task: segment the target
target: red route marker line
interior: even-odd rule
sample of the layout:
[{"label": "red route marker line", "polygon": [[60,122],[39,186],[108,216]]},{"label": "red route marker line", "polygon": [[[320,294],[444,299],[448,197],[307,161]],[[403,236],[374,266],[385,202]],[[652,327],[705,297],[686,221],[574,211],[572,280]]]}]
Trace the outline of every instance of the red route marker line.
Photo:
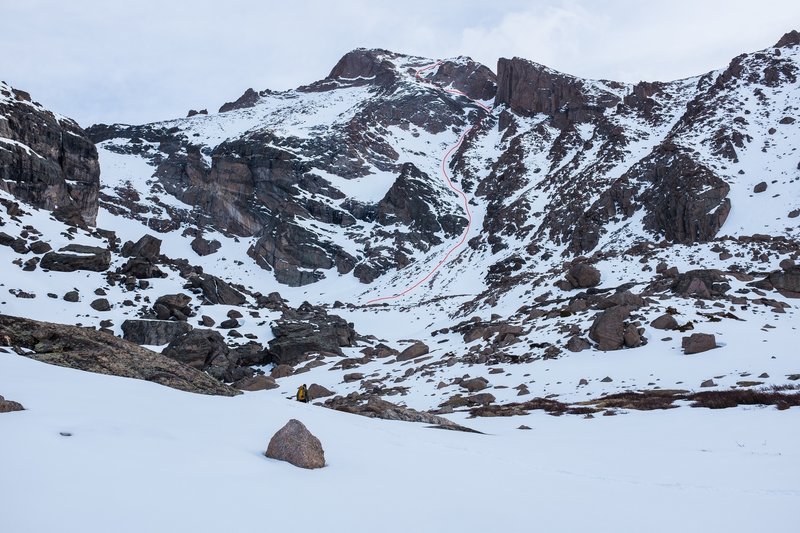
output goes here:
[{"label": "red route marker line", "polygon": [[[454,185],[446,170],[447,162],[452,155],[463,143],[467,135],[482,124],[483,118],[477,123],[463,132],[456,143],[446,151],[441,162],[441,172],[448,186],[462,198],[468,221],[468,224],[463,233],[460,239],[426,275],[404,290],[396,294],[377,298],[367,301],[367,305],[377,302],[396,299],[404,296],[429,279],[449,258],[451,254],[463,245],[470,230],[472,225],[472,214],[469,208],[468,198],[462,190]],[[441,60],[418,70],[415,74],[416,79],[422,82],[426,82],[421,77],[421,73],[437,67],[443,63]],[[469,98],[466,94],[461,91],[454,89],[441,89],[445,92]],[[492,109],[478,101],[472,101],[477,104],[489,113]]]}]

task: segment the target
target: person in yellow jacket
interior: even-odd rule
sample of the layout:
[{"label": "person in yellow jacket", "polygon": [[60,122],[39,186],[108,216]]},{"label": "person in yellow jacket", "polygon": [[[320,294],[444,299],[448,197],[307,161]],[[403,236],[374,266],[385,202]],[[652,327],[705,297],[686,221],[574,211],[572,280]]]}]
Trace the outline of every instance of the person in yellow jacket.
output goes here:
[{"label": "person in yellow jacket", "polygon": [[301,402],[308,403],[308,393],[306,384],[304,384],[298,388],[296,396],[296,400]]}]

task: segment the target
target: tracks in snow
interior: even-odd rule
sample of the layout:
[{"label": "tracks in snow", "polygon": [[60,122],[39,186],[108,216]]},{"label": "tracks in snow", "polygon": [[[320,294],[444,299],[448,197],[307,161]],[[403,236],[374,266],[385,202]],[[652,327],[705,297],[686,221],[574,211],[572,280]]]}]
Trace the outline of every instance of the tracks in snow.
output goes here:
[{"label": "tracks in snow", "polygon": [[[368,300],[367,305],[401,298],[411,292],[431,278],[449,259],[454,252],[464,245],[472,225],[473,219],[469,204],[469,200],[464,192],[454,184],[447,170],[447,163],[454,153],[460,148],[468,134],[481,125],[485,117],[482,117],[478,122],[467,129],[460,135],[458,141],[446,151],[441,160],[440,171],[449,188],[461,197],[468,223],[459,240],[452,246],[429,272],[402,291],[395,294]],[[424,79],[422,74],[439,66],[444,62],[440,60],[416,71],[415,76],[418,81],[432,86],[447,93],[467,98],[488,112],[492,109],[478,101],[472,99],[463,92],[452,88],[443,88]]]}]

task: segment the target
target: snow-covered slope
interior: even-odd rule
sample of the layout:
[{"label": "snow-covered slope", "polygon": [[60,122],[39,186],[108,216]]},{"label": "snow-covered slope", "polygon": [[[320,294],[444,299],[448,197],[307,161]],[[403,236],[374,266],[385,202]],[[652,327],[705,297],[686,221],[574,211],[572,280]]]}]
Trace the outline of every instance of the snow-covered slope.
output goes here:
[{"label": "snow-covered slope", "polygon": [[[193,395],[147,383],[49,366],[14,355],[0,354],[0,390],[23,403],[29,410],[0,415],[0,464],[8,487],[0,516],[0,530],[21,533],[61,530],[137,532],[144,530],[182,532],[286,530],[298,527],[336,531],[526,531],[543,528],[552,531],[685,531],[783,529],[794,521],[798,486],[797,408],[786,413],[758,408],[718,411],[684,409],[592,419],[551,417],[540,413],[515,419],[514,425],[527,424],[531,431],[518,431],[503,418],[466,421],[488,435],[440,431],[409,423],[366,419],[281,399],[262,391],[228,399]],[[291,418],[300,419],[322,440],[327,467],[307,472],[262,456],[271,435]]]},{"label": "snow-covered slope", "polygon": [[[590,399],[598,412],[619,410],[601,404],[602,396],[627,391],[681,390],[677,402],[701,389],[732,391],[770,386],[795,387],[800,363],[790,343],[797,334],[796,296],[800,295],[798,173],[796,155],[800,39],[792,32],[773,48],[736,58],[727,68],[681,81],[630,85],[577,78],[522,59],[502,60],[497,74],[466,58],[437,61],[379,50],[357,50],[346,55],[324,80],[284,93],[249,91],[219,112],[137,126],[93,126],[87,132],[97,143],[102,174],[97,226],[75,227],[50,217],[51,204],[32,206],[2,189],[1,257],[4,267],[2,313],[92,327],[173,353],[191,353],[191,365],[244,387],[253,374],[269,374],[282,363],[273,397],[290,396],[301,383],[318,383],[334,392],[330,407],[354,407],[377,395],[413,408],[448,415],[547,397],[573,407]],[[110,257],[102,268],[71,271],[53,263],[104,256]],[[713,349],[687,356],[683,345],[695,333],[715,335],[705,347]],[[211,349],[184,335],[191,327],[217,344]]]}]

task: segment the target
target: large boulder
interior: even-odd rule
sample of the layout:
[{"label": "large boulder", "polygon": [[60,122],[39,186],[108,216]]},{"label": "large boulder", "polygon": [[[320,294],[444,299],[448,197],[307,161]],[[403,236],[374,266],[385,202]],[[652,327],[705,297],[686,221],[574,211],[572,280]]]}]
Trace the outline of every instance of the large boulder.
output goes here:
[{"label": "large boulder", "polygon": [[228,358],[230,351],[223,338],[217,331],[197,328],[176,338],[161,352],[164,355],[198,370],[204,370],[217,379],[225,379],[232,370],[232,361]]},{"label": "large boulder", "polygon": [[4,413],[24,410],[23,406],[19,403],[14,401],[7,400],[0,394],[0,413]]},{"label": "large boulder", "polygon": [[288,462],[297,467],[309,469],[321,468],[325,466],[324,452],[320,440],[311,433],[302,422],[292,419],[272,437],[266,450],[265,455],[270,458]]},{"label": "large boulder", "polygon": [[630,311],[625,306],[616,306],[598,313],[595,318],[589,332],[589,337],[598,344],[598,349],[603,351],[620,349],[625,346],[625,335],[626,319],[630,316]]},{"label": "large boulder", "polygon": [[770,274],[769,279],[775,289],[780,291],[785,297],[800,298],[800,266],[792,265],[781,271],[775,271]]},{"label": "large boulder", "polygon": [[314,383],[309,386],[307,390],[307,394],[309,401],[312,401],[319,398],[333,396],[334,392],[318,384]]},{"label": "large boulder", "polygon": [[403,350],[397,357],[398,362],[406,361],[420,357],[429,353],[429,346],[419,340],[412,345]]},{"label": "large boulder", "polygon": [[150,259],[157,259],[161,252],[160,251],[162,241],[154,236],[146,234],[135,243],[128,241],[124,244],[121,250],[121,255],[124,257],[136,257]]},{"label": "large boulder", "polygon": [[243,305],[246,301],[245,296],[240,292],[224,281],[210,274],[199,274],[190,277],[188,281],[192,288],[199,289],[203,296],[205,303],[238,306]]},{"label": "large boulder", "polygon": [[713,349],[717,347],[717,346],[714,334],[695,333],[682,339],[682,347],[685,354],[692,354],[699,353]]},{"label": "large boulder", "polygon": [[670,314],[666,313],[653,320],[649,325],[655,329],[666,330],[674,330],[678,328],[678,321]]},{"label": "large boulder", "polygon": [[489,381],[482,377],[478,377],[476,378],[468,379],[461,382],[460,386],[472,393],[478,392],[485,389],[489,386]]},{"label": "large boulder", "polygon": [[122,265],[119,269],[119,274],[132,276],[137,279],[149,279],[166,277],[166,275],[155,263],[153,259],[141,257],[131,257],[126,264]]},{"label": "large boulder", "polygon": [[601,275],[598,269],[590,265],[583,263],[578,263],[570,267],[565,276],[568,283],[574,288],[588,288],[598,286],[601,280]]},{"label": "large boulder", "polygon": [[107,249],[95,247],[78,245],[70,245],[63,248],[58,252],[48,252],[42,258],[40,264],[40,268],[62,272],[72,272],[82,270],[98,272],[108,270],[111,260],[111,254]]},{"label": "large boulder", "polygon": [[210,241],[199,235],[190,243],[192,248],[199,256],[206,256],[217,252],[221,247],[221,242],[215,239]]},{"label": "large boulder", "polygon": [[122,323],[123,338],[140,345],[161,345],[172,342],[176,338],[192,330],[194,328],[186,322],[157,320],[150,320],[128,319]]},{"label": "large boulder", "polygon": [[153,309],[158,319],[163,320],[167,320],[171,318],[181,321],[185,321],[187,317],[191,316],[194,313],[190,306],[192,297],[183,293],[161,295],[153,305]]}]

